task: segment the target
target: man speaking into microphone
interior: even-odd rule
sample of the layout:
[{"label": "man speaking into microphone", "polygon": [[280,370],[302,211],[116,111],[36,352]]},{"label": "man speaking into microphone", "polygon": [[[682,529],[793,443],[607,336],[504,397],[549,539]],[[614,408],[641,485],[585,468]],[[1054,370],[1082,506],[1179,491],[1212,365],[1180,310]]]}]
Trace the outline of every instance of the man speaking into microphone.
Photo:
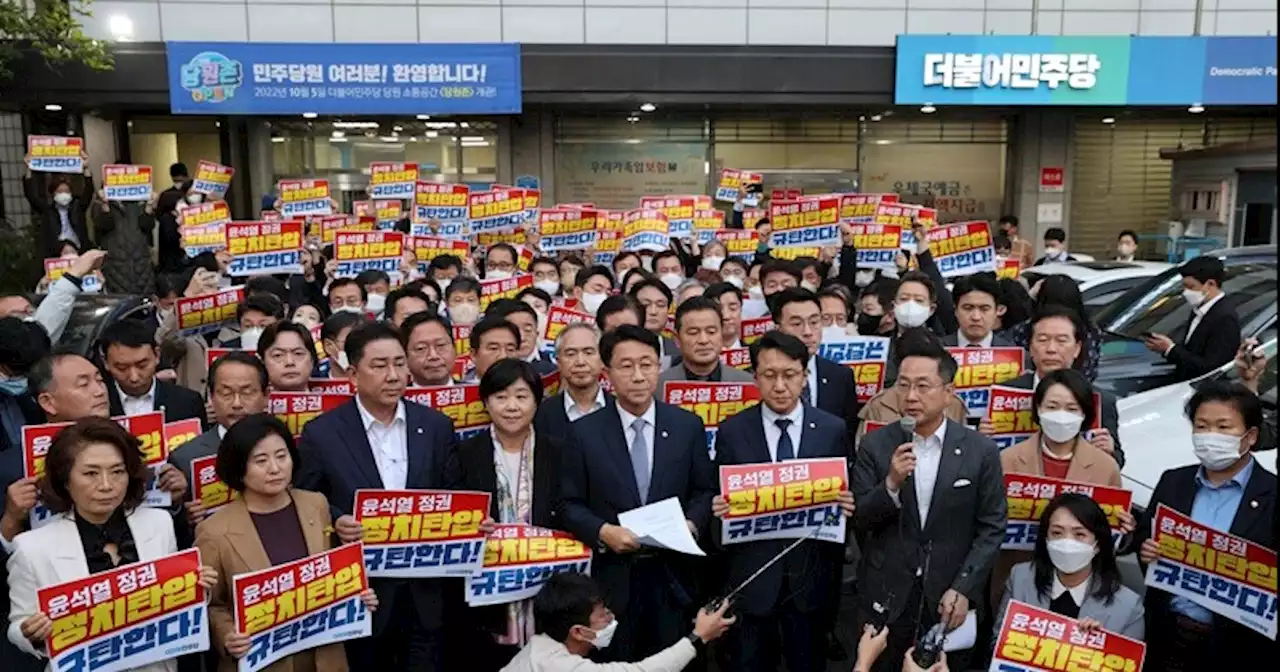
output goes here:
[{"label": "man speaking into microphone", "polygon": [[[935,624],[943,621],[949,631],[961,626],[969,614],[978,612],[987,579],[1006,531],[1006,500],[997,446],[988,438],[943,416],[953,392],[957,363],[945,349],[929,339],[904,339],[899,343],[901,363],[894,389],[904,414],[903,420],[864,435],[858,450],[852,478],[855,503],[854,524],[860,538],[862,554],[858,571],[859,603],[859,631],[864,623],[890,627],[888,649],[880,657],[876,670],[898,670],[906,650]],[[948,668],[958,670],[967,669],[969,650],[948,652]]]}]

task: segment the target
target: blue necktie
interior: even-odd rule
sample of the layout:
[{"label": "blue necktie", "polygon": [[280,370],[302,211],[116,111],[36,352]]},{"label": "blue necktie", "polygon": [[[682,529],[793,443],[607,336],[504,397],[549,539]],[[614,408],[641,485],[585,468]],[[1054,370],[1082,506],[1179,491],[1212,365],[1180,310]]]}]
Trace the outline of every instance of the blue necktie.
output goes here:
[{"label": "blue necktie", "polygon": [[804,405],[813,405],[811,397],[810,387],[807,378],[802,389],[801,396],[801,400]]},{"label": "blue necktie", "polygon": [[650,483],[649,448],[643,430],[647,424],[644,418],[637,418],[631,425],[635,435],[630,448],[630,455],[637,488],[641,504],[647,503]]},{"label": "blue necktie", "polygon": [[779,462],[795,459],[795,450],[790,436],[787,430],[793,421],[787,418],[782,418],[774,421],[781,433],[777,444],[776,455],[776,461]]}]

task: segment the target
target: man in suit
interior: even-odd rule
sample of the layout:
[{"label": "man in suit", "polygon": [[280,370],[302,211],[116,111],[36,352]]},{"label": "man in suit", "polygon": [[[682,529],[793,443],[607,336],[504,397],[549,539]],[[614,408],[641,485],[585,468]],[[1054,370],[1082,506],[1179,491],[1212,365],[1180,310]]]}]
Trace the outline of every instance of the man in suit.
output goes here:
[{"label": "man in suit", "polygon": [[1045,231],[1043,239],[1045,255],[1035,262],[1033,266],[1039,266],[1053,262],[1073,262],[1077,259],[1069,254],[1066,244],[1066,231],[1059,227],[1051,227]]},{"label": "man in suit", "polygon": [[613,660],[636,660],[658,652],[681,636],[697,607],[691,586],[695,561],[670,551],[641,547],[635,533],[617,524],[620,513],[672,497],[678,498],[691,531],[698,537],[705,536],[710,518],[710,501],[716,490],[716,476],[707,451],[704,424],[693,413],[653,400],[660,368],[660,348],[657,335],[644,328],[625,325],[601,337],[600,352],[617,402],[573,422],[563,464],[561,521],[565,529],[595,550],[591,575],[600,583],[607,606],[623,617],[612,645],[603,653]]},{"label": "man in suit", "polygon": [[1014,343],[994,331],[1006,309],[1002,302],[1003,294],[995,277],[985,272],[956,278],[951,291],[959,324],[958,331],[942,336],[942,345],[950,347],[971,347],[975,348],[1014,347]]},{"label": "man in suit", "polygon": [[806,364],[806,384],[801,391],[801,400],[842,419],[855,431],[857,426],[857,402],[856,385],[852,371],[848,368],[817,355],[822,333],[821,305],[818,296],[806,289],[793,287],[784,289],[774,295],[771,301],[772,318],[779,331],[797,338],[805,344],[809,353],[809,360]]},{"label": "man in suit", "polygon": [[425,311],[409,316],[400,327],[406,346],[409,367],[413,384],[419,386],[450,386],[454,384],[452,373],[457,357],[457,349],[453,341],[452,328],[446,318],[432,311]]},{"label": "man in suit", "polygon": [[520,334],[520,342],[515,354],[516,357],[530,363],[539,375],[548,375],[556,369],[556,363],[539,351],[538,345],[542,335],[538,329],[538,314],[530,304],[514,299],[497,299],[487,309],[485,315],[505,319],[517,328]]},{"label": "man in suit", "polygon": [[[889,645],[877,669],[895,669],[907,649],[934,624],[942,621],[949,630],[960,626],[970,612],[979,613],[987,579],[1004,538],[1006,523],[1006,501],[997,446],[989,439],[943,416],[954,390],[957,362],[938,344],[923,340],[904,343],[897,385],[902,393],[903,412],[915,420],[915,433],[905,431],[899,423],[865,434],[858,450],[852,479],[856,506],[854,518],[862,553],[859,569],[859,621],[889,627]],[[968,669],[968,651],[948,653],[948,667],[959,670]]]},{"label": "man in suit", "polygon": [[1241,329],[1234,302],[1226,296],[1222,286],[1226,276],[1222,260],[1212,256],[1202,256],[1189,260],[1179,268],[1183,287],[1182,297],[1193,310],[1183,343],[1177,343],[1167,335],[1154,333],[1148,335],[1145,340],[1147,348],[1161,355],[1174,366],[1179,381],[1190,380],[1215,370],[1232,359],[1241,342]]},{"label": "man in suit", "polygon": [[101,337],[103,359],[112,383],[107,386],[111,416],[129,416],[163,410],[166,423],[196,417],[206,428],[208,423],[204,401],[198,393],[174,383],[158,380],[156,376],[158,353],[155,343],[155,331],[141,319],[123,319],[106,326]]},{"label": "man in suit", "polygon": [[677,364],[681,356],[681,352],[676,341],[662,334],[666,328],[670,307],[674,302],[674,295],[671,289],[658,280],[650,278],[635,283],[627,294],[639,304],[643,312],[643,326],[660,338],[660,352],[662,367],[664,371]]},{"label": "man in suit", "polygon": [[[345,351],[358,391],[355,399],[306,423],[300,440],[301,466],[295,476],[295,486],[325,494],[331,506],[336,534],[344,544],[362,539],[363,527],[351,516],[356,489],[450,489],[454,485],[444,481],[445,465],[455,442],[452,422],[440,412],[401,399],[409,380],[405,351],[398,332],[387,323],[373,322],[356,326],[346,338]],[[347,651],[353,669],[368,670],[390,669],[433,672],[444,669],[443,613],[447,590],[461,594],[462,586],[454,579],[374,579],[370,582],[381,603],[374,617],[373,636],[348,642]]]},{"label": "man in suit", "polygon": [[587,322],[568,324],[556,338],[556,359],[560,377],[560,392],[542,401],[535,416],[534,423],[536,432],[551,436],[563,445],[571,439],[570,424],[604,407],[612,401],[611,395],[606,394],[600,382],[602,367],[599,351],[600,332],[593,323]]},{"label": "man in suit", "polygon": [[489,367],[501,359],[515,357],[521,343],[520,331],[513,323],[500,317],[487,315],[472,327],[469,338],[474,366],[463,379],[463,383],[478,384]]},{"label": "man in suit", "polygon": [[[1198,523],[1248,540],[1268,548],[1275,548],[1274,524],[1277,484],[1276,476],[1259,465],[1252,453],[1262,447],[1258,444],[1264,416],[1261,401],[1253,392],[1235,381],[1208,381],[1197,390],[1187,405],[1187,415],[1194,428],[1191,438],[1199,464],[1174,468],[1163,473],[1137,526],[1131,547],[1139,549],[1139,558],[1145,566],[1157,561],[1160,546],[1151,538],[1153,518],[1159,503],[1188,516]],[[1164,590],[1148,587],[1145,593],[1147,658],[1149,668],[1176,672],[1211,669],[1222,660],[1239,660],[1243,651],[1262,661],[1278,652],[1275,640],[1208,610],[1202,601],[1173,596]]]},{"label": "man in suit", "polygon": [[[1047,306],[1032,317],[1029,352],[1033,370],[1001,385],[1022,389],[1033,390],[1037,388],[1042,377],[1053,371],[1066,368],[1073,368],[1081,353],[1087,328],[1073,311],[1062,307]],[[1118,438],[1118,413],[1115,396],[1109,392],[1095,387],[1094,392],[1098,397],[1100,408],[1100,428],[1091,430],[1089,441],[1095,447],[1113,456],[1120,467],[1124,467],[1124,454]],[[985,417],[979,424],[978,431],[989,436],[995,429]]]},{"label": "man in suit", "polygon": [[[844,544],[807,540],[746,587],[735,600],[734,608],[740,615],[741,627],[732,635],[733,669],[764,672],[779,669],[780,651],[789,671],[816,672],[826,669],[826,615],[840,590],[836,578],[843,564]],[[716,436],[716,466],[781,462],[795,459],[836,458],[847,461],[851,453],[845,421],[799,400],[809,356],[806,346],[797,338],[776,331],[764,334],[751,350],[755,380],[761,391],[762,402],[724,421]],[[726,545],[729,590],[743,582],[791,542],[785,541],[756,541]],[[845,515],[853,514],[853,494],[842,491],[839,501]],[[713,513],[720,518],[729,510],[724,495],[713,499]]]},{"label": "man in suit", "polygon": [[665,383],[675,381],[726,382],[753,382],[752,376],[746,372],[721,364],[720,353],[723,338],[721,332],[722,318],[719,304],[714,300],[699,296],[688,299],[678,307],[675,315],[676,341],[682,356],[680,363],[662,372],[659,377],[656,398],[662,400],[665,395]]}]

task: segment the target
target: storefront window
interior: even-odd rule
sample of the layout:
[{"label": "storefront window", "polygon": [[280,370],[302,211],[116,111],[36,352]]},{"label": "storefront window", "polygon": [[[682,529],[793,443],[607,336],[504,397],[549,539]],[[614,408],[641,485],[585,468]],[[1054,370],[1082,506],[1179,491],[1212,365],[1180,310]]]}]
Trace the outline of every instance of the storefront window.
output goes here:
[{"label": "storefront window", "polygon": [[221,152],[218,123],[214,118],[195,118],[177,117],[159,118],[137,117],[128,120],[130,157],[133,164],[153,166],[155,184],[167,186],[169,165],[180,162],[185,164],[193,174],[200,160],[221,161]]},{"label": "storefront window", "polygon": [[852,171],[857,167],[857,141],[859,132],[857,120],[773,119],[726,119],[713,121],[716,168],[739,168],[759,171],[821,169]]},{"label": "storefront window", "polygon": [[556,121],[555,174],[555,197],[558,202],[591,202],[605,208],[635,208],[641,196],[671,194],[707,194],[710,170],[707,156],[708,134],[706,122],[701,119],[645,119],[633,123],[617,117],[586,118],[562,117]]}]

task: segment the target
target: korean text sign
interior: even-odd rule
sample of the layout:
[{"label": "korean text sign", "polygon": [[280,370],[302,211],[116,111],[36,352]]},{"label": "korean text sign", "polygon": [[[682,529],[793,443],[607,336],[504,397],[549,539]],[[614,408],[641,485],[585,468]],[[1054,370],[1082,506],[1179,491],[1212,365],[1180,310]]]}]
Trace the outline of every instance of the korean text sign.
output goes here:
[{"label": "korean text sign", "polygon": [[198,164],[198,170],[190,188],[193,192],[204,194],[211,200],[224,200],[229,189],[232,178],[235,172],[234,168],[202,159]]},{"label": "korean text sign", "polygon": [[889,193],[885,194],[842,194],[840,198],[840,221],[849,224],[869,224],[874,222],[879,204],[884,203],[898,203],[898,194]]},{"label": "korean text sign", "polygon": [[1086,495],[1095,501],[1107,515],[1114,541],[1121,536],[1118,512],[1129,510],[1133,493],[1129,491],[1106,486],[1074,482],[1028,474],[1006,473],[1004,479],[1007,502],[1007,529],[1001,548],[1005,550],[1033,550],[1040,531],[1040,522],[1044,509],[1053,498],[1060,494],[1075,493]]},{"label": "korean text sign", "polygon": [[741,322],[741,343],[749,347],[757,341],[766,333],[776,328],[770,316],[766,315],[758,318],[743,319]]},{"label": "korean text sign", "polygon": [[446,255],[454,255],[465,264],[470,254],[470,245],[464,240],[454,240],[432,236],[413,236],[409,241],[413,249],[419,269],[425,274],[427,267],[435,257]]},{"label": "korean text sign", "polygon": [[189,256],[194,256],[207,251],[216,251],[226,245],[225,226],[233,220],[226,201],[216,200],[182,207],[179,212],[181,238],[184,249]]},{"label": "korean text sign", "polygon": [[205,591],[199,584],[200,553],[198,549],[190,549],[158,559],[130,564],[84,578],[38,589],[39,610],[51,618],[53,629],[45,647],[53,670],[97,670],[107,672],[135,669],[150,664],[209,649],[210,635]]},{"label": "korean text sign", "polygon": [[190,336],[219,330],[225,324],[235,319],[239,304],[244,301],[244,286],[236,286],[211,294],[193,297],[182,297],[177,299],[175,307],[177,316],[178,326],[184,336]]},{"label": "korean text sign", "polygon": [[375,229],[380,230],[394,230],[397,224],[403,219],[405,206],[403,201],[396,199],[380,199],[373,201],[374,209]]},{"label": "korean text sign", "polygon": [[594,318],[590,314],[560,306],[552,305],[548,312],[547,322],[543,337],[547,342],[554,343],[567,325],[579,322],[593,322]]},{"label": "korean text sign", "polygon": [[335,275],[340,278],[353,277],[366,270],[380,270],[394,277],[398,275],[405,243],[405,234],[391,231],[356,232],[338,231],[335,237],[335,257],[338,263]]},{"label": "korean text sign", "polygon": [[236,630],[250,637],[250,649],[239,661],[238,672],[256,672],[285,657],[306,649],[371,635],[373,618],[359,596],[369,587],[364,564],[362,543],[356,542],[289,563],[232,577],[232,598]]},{"label": "korean text sign", "polygon": [[152,196],[152,168],[148,165],[108,164],[103,166],[103,190],[107,201],[135,201],[144,202],[149,200]]},{"label": "korean text sign", "polygon": [[167,452],[171,453],[184,444],[199,436],[203,431],[200,419],[196,418],[187,419],[163,423],[163,434]]},{"label": "korean text sign", "polygon": [[588,249],[594,246],[597,234],[597,222],[599,211],[592,209],[562,208],[541,209],[539,222],[540,248],[545,252],[553,252]]},{"label": "korean text sign", "polygon": [[239,493],[233,490],[218,477],[216,470],[217,454],[193,459],[191,463],[192,479],[192,500],[203,505],[205,518],[215,513],[233,500],[239,498]]},{"label": "korean text sign", "polygon": [[715,238],[723,243],[726,248],[726,254],[730,257],[739,259],[749,264],[754,260],[756,252],[759,246],[759,233],[752,229],[721,229],[715,232]]},{"label": "korean text sign", "polygon": [[640,199],[640,209],[645,210],[659,210],[665,215],[668,226],[667,233],[671,238],[688,239],[693,235],[693,227],[697,200],[696,196],[666,196],[662,197],[644,197]]},{"label": "korean text sign", "polygon": [[877,205],[874,223],[884,225],[895,225],[900,227],[902,248],[914,251],[917,245],[914,234],[914,227],[919,226],[928,231],[936,224],[936,210],[919,205],[882,201]]},{"label": "korean text sign", "polygon": [[408,388],[405,393],[404,400],[432,408],[448,416],[453,422],[456,436],[460,442],[480,432],[490,424],[490,417],[480,397],[479,386],[474,384],[445,387],[434,387]]},{"label": "korean text sign", "polygon": [[536,595],[546,581],[555,574],[571,572],[588,574],[591,564],[592,553],[584,544],[565,532],[519,524],[499,524],[486,540],[482,569],[467,578],[465,597],[467,604],[473,607],[507,603],[530,598]]},{"label": "korean text sign", "polygon": [[522,273],[513,277],[507,278],[484,280],[480,282],[481,288],[479,299],[481,312],[485,310],[496,299],[507,298],[514,299],[521,291],[533,285],[533,275]]},{"label": "korean text sign", "polygon": [[330,201],[330,187],[327,179],[291,179],[279,181],[280,213],[287,218],[332,214],[332,205]]},{"label": "korean text sign", "polygon": [[719,425],[729,418],[744,410],[760,403],[760,389],[753,383],[711,382],[689,381],[669,381],[664,384],[662,392],[664,402],[683,408],[699,416],[705,427],[708,449],[714,459],[715,443]]},{"label": "korean text sign", "polygon": [[[167,461],[169,452],[164,431],[164,416],[162,411],[153,411],[136,415],[112,417],[131,435],[138,439],[144,463],[156,473]],[[171,492],[159,489],[157,479],[153,477],[149,482],[144,501],[145,506],[167,508],[172,504]]]},{"label": "korean text sign", "polygon": [[525,190],[512,188],[496,188],[489,191],[471,193],[468,200],[470,228],[472,234],[510,231],[525,223]]},{"label": "korean text sign", "polygon": [[635,209],[627,212],[624,219],[621,251],[650,251],[659,252],[668,248],[670,239],[667,216],[664,212],[654,209]]},{"label": "korean text sign", "polygon": [[1113,670],[1127,672],[1141,672],[1145,655],[1145,643],[1105,630],[1087,630],[1076,620],[1011,599],[998,633],[990,669],[1011,672],[1073,672],[1077,670]]},{"label": "korean text sign", "polygon": [[521,110],[520,44],[384,44],[216,42],[166,42],[171,112],[178,114],[275,115],[324,114],[519,114]]},{"label": "korean text sign", "polygon": [[1019,347],[968,348],[948,347],[948,351],[956,361],[958,368],[954,382],[957,395],[965,402],[968,417],[981,418],[986,416],[991,394],[991,386],[1001,384],[1019,377],[1022,373],[1025,351]]},{"label": "korean text sign", "polygon": [[880,392],[883,387],[889,347],[889,338],[879,336],[845,336],[838,338],[824,338],[820,344],[817,354],[830,360],[848,367],[853,371],[856,385],[858,401],[864,403]]},{"label": "korean text sign", "polygon": [[759,205],[762,193],[759,187],[763,181],[763,176],[759,173],[753,173],[730,168],[722,169],[715,194],[715,200],[730,203],[736,203],[740,188],[750,185],[755,185],[756,189],[743,195],[743,204],[749,207],[755,207]]},{"label": "korean text sign", "polygon": [[298,220],[288,220],[274,223],[260,222],[232,222],[226,226],[226,247],[232,258],[228,273],[233,276],[243,276],[302,272],[301,259],[304,221]]},{"label": "korean text sign", "polygon": [[1159,547],[1159,556],[1147,569],[1145,585],[1189,600],[1211,611],[1273,639],[1277,633],[1277,556],[1275,551],[1226,532],[1196,522],[1184,514],[1159,503],[1153,519],[1152,538]]},{"label": "korean text sign", "polygon": [[694,211],[693,228],[693,237],[701,246],[716,238],[716,233],[724,227],[725,221],[725,215],[723,211],[718,209],[698,209]]},{"label": "korean text sign", "polygon": [[772,228],[770,244],[773,248],[819,247],[842,244],[839,223],[840,196],[816,196],[803,198],[792,202],[770,203],[770,220]]},{"label": "korean text sign", "polygon": [[895,259],[901,248],[902,228],[898,224],[856,223],[850,225],[854,246],[857,251],[858,268],[892,270],[896,268]]},{"label": "korean text sign", "polygon": [[429,182],[416,182],[412,222],[424,224],[432,220],[443,222],[460,222],[465,223],[468,219],[470,189],[467,185]]},{"label": "korean text sign", "polygon": [[746,347],[723,349],[720,354],[720,359],[723,364],[730,367],[741,370],[747,370],[751,368],[750,349]]},{"label": "korean text sign", "polygon": [[837,502],[838,493],[849,489],[846,460],[839,458],[787,460],[781,463],[772,463],[720,466],[720,494],[728,500],[729,510],[722,519],[722,543],[728,544],[762,540],[806,538],[812,535],[816,540],[844,543],[846,529],[844,517]]},{"label": "korean text sign", "polygon": [[[324,245],[334,244],[338,231],[360,232],[371,232],[375,230],[376,220],[374,216],[361,216],[342,214],[323,216],[318,218],[321,241]],[[314,226],[318,219],[312,218],[313,227],[311,232],[314,236]]]},{"label": "korean text sign", "polygon": [[[59,279],[70,270],[71,266],[77,261],[78,257],[55,257],[45,259],[43,263],[45,274],[51,284]],[[99,292],[103,289],[103,279],[101,271],[94,271],[81,278],[81,291],[86,293]]]},{"label": "korean text sign", "polygon": [[482,565],[485,535],[479,529],[480,523],[488,516],[491,494],[483,492],[429,490],[362,490],[355,491],[354,517],[364,528],[364,555],[369,577],[419,578],[465,576],[479,570]]},{"label": "korean text sign", "polygon": [[1020,276],[1021,264],[1019,258],[1005,257],[997,257],[996,262],[996,274],[998,279],[1015,279]]},{"label": "korean text sign", "polygon": [[409,199],[415,196],[415,188],[419,174],[419,167],[417,163],[374,162],[370,164],[371,189],[370,196],[376,199]]},{"label": "korean text sign", "polygon": [[927,231],[926,236],[929,241],[932,255],[943,277],[952,278],[979,272],[995,271],[995,250],[988,223],[984,221],[976,221],[937,225]]},{"label": "korean text sign", "polygon": [[[988,409],[985,416],[995,432],[990,437],[1001,450],[1027,439],[1039,429],[1032,414],[1033,398],[1033,390],[1009,387],[996,384],[991,386]],[[1089,438],[1092,431],[1101,428],[1102,407],[1100,395],[1096,391],[1093,397],[1094,407],[1094,421],[1084,434],[1085,439]]]},{"label": "korean text sign", "polygon": [[78,174],[84,172],[83,149],[83,139],[76,137],[50,136],[33,135],[28,137],[27,150],[30,157],[27,166],[33,172],[43,172],[67,174]]},{"label": "korean text sign", "polygon": [[272,391],[268,398],[268,412],[278,417],[288,428],[295,437],[301,436],[303,429],[308,422],[323,413],[334,410],[350,400],[349,396],[339,394],[310,392],[284,392]]}]

